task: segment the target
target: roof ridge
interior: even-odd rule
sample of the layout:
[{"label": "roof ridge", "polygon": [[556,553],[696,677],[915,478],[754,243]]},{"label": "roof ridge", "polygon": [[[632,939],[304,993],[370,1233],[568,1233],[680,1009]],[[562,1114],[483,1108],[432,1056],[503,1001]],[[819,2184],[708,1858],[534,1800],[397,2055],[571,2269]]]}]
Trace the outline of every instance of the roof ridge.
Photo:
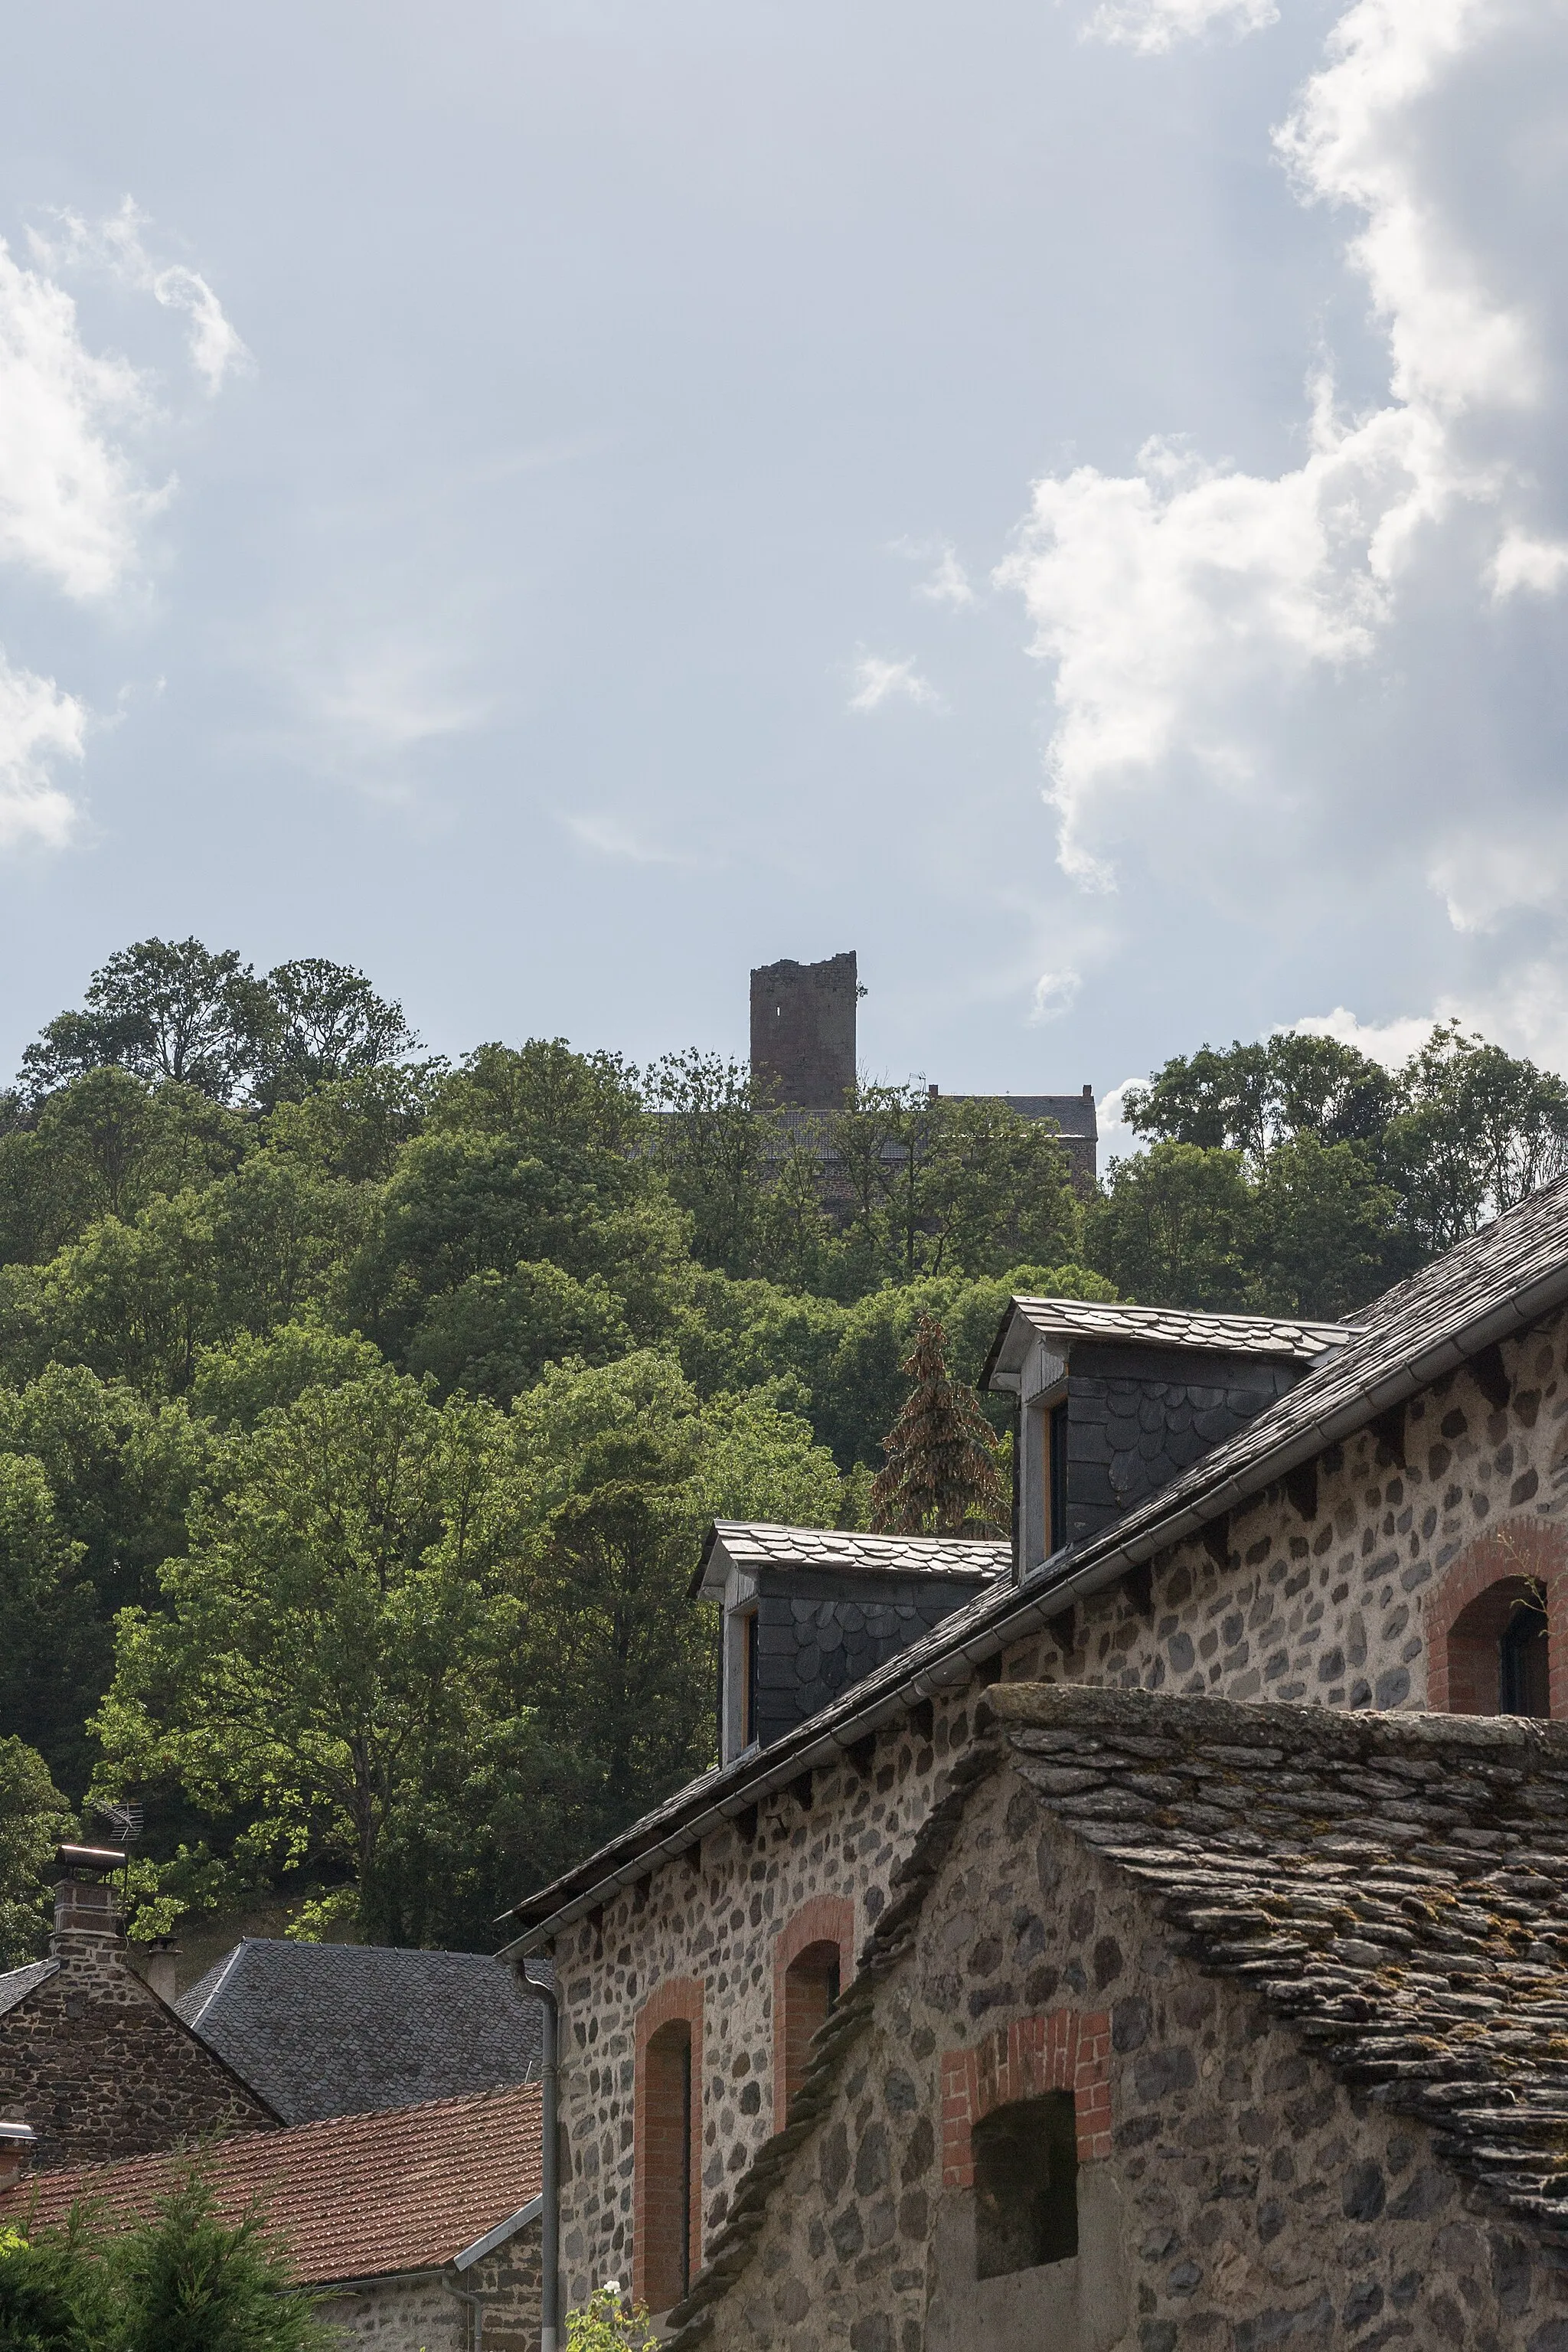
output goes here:
[{"label": "roof ridge", "polygon": [[248,1939],[242,1937],[227,1956],[200,2007],[194,2015],[184,2020],[193,2032],[199,2031],[200,2019],[204,2016],[219,1990],[223,1987],[235,1969],[246,1948]]}]

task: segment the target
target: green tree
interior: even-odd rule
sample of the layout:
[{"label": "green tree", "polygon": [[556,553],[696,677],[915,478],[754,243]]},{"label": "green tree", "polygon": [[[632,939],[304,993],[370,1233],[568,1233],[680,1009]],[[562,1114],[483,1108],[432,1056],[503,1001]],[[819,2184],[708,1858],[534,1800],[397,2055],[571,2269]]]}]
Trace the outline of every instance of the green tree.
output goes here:
[{"label": "green tree", "polygon": [[54,1784],[43,1759],[16,1737],[0,1735],[0,1965],[12,1969],[36,1958],[43,1938],[47,1901],[41,1885],[59,1843],[71,1835],[74,1824],[68,1803]]},{"label": "green tree", "polygon": [[647,1074],[651,1155],[676,1202],[692,1219],[692,1251],[702,1264],[737,1276],[758,1272],[773,1163],[784,1147],[771,1097],[738,1063],[690,1050],[666,1057]]},{"label": "green tree", "polygon": [[1229,1048],[1201,1047],[1195,1054],[1171,1058],[1143,1087],[1130,1087],[1123,1091],[1123,1114],[1135,1131],[1151,1139],[1238,1151],[1256,1172],[1274,1149],[1298,1136],[1310,1134],[1322,1143],[1360,1142],[1375,1153],[1396,1105],[1396,1088],[1384,1071],[1359,1050],[1332,1038],[1277,1032],[1262,1044],[1234,1043]]},{"label": "green tree", "polygon": [[622,1302],[599,1275],[580,1282],[547,1260],[518,1265],[508,1276],[487,1269],[436,1297],[426,1311],[407,1349],[409,1371],[432,1374],[446,1393],[458,1389],[504,1403],[537,1381],[547,1362],[574,1358],[590,1363],[604,1363],[630,1351],[632,1341]]},{"label": "green tree", "polygon": [[1386,1139],[1392,1173],[1405,1198],[1406,1221],[1424,1255],[1445,1249],[1568,1168],[1568,1084],[1450,1023],[1437,1026],[1399,1076],[1399,1107]]},{"label": "green tree", "polygon": [[398,1003],[380,998],[363,971],[312,956],[275,966],[265,982],[269,1011],[258,1056],[257,1092],[263,1104],[300,1098],[319,1087],[353,1081],[404,1060],[419,1045]]},{"label": "green tree", "polygon": [[593,1765],[580,1840],[606,1834],[712,1759],[715,1629],[710,1612],[687,1595],[707,1524],[715,1517],[766,1517],[833,1525],[841,1489],[836,1467],[804,1421],[763,1394],[700,1400],[672,1361],[646,1350],[598,1370],[556,1365],[513,1409],[519,1459],[537,1536],[521,1638],[541,1732],[555,1750],[578,1749]]},{"label": "green tree", "polygon": [[90,1770],[81,1727],[85,1694],[102,1685],[108,1662],[109,1628],[96,1618],[91,1591],[78,1577],[81,1549],[62,1529],[42,1465],[27,1454],[0,1454],[0,1734],[19,1737],[41,1751],[52,1770],[80,1790]]},{"label": "green tree", "polygon": [[0,1139],[0,1254],[9,1260],[45,1260],[101,1217],[130,1218],[156,1197],[208,1181],[236,1167],[248,1145],[243,1119],[191,1087],[168,1081],[156,1087],[124,1068],[108,1066],[89,1071],[48,1096],[24,1126]]},{"label": "green tree", "polygon": [[100,1066],[118,1065],[153,1083],[163,1078],[188,1084],[220,1102],[229,1101],[254,1068],[273,1017],[268,988],[233,950],[212,953],[193,937],[178,943],[153,938],[118,952],[90,976],[85,1010],[58,1015],[23,1055],[23,1082],[37,1097]]},{"label": "green tree", "polygon": [[1093,1205],[1089,1234],[1091,1262],[1110,1276],[1123,1296],[1151,1304],[1237,1311],[1246,1309],[1257,1211],[1239,1150],[1161,1141],[1141,1155],[1112,1162],[1100,1199]]},{"label": "green tree", "polygon": [[934,1316],[920,1314],[911,1347],[901,1368],[910,1386],[906,1401],[884,1444],[886,1461],[870,1489],[871,1523],[878,1531],[955,1536],[1000,1533],[1006,1525],[1010,1505],[997,1459],[996,1443],[973,1390],[949,1373],[942,1327]]},{"label": "green tree", "polygon": [[268,2232],[259,2208],[231,2222],[221,2218],[208,2163],[198,2158],[184,2167],[152,2212],[126,2224],[89,2204],[75,2208],[65,2225],[27,2234],[11,2226],[0,2231],[0,2341],[12,2352],[325,2352],[337,2338],[316,2315],[316,2298],[297,2285],[287,2249]]},{"label": "green tree", "polygon": [[1347,1142],[1325,1145],[1309,1129],[1275,1148],[1257,1190],[1250,1290],[1254,1305],[1274,1311],[1334,1320],[1351,1314],[1384,1286],[1390,1265],[1397,1259],[1399,1199],[1391,1188],[1378,1183],[1362,1147]]},{"label": "green tree", "polygon": [[382,1367],[263,1412],[254,1431],[227,1442],[213,1488],[193,1511],[188,1553],[162,1570],[162,1612],[125,1611],[119,1621],[116,1679],[95,1721],[104,1757],[100,1785],[108,1795],[169,1780],[213,1813],[243,1807],[251,1821],[238,1850],[279,1868],[310,1863],[346,1871],[356,1884],[360,1933],[369,1941],[408,1940],[406,1884],[387,1885],[382,1853],[437,1784],[449,1782],[510,1723],[507,1673],[519,1634],[520,1609],[505,1571],[504,1433],[489,1408],[464,1402],[435,1409],[418,1383]]},{"label": "green tree", "polygon": [[126,2352],[327,2352],[337,2337],[317,2316],[316,2298],[295,2284],[292,2261],[283,2242],[270,2233],[258,2207],[230,2221],[221,2218],[210,2168],[198,2158],[185,2167],[153,2211],[110,2242],[108,2255],[112,2277],[123,2301]]}]

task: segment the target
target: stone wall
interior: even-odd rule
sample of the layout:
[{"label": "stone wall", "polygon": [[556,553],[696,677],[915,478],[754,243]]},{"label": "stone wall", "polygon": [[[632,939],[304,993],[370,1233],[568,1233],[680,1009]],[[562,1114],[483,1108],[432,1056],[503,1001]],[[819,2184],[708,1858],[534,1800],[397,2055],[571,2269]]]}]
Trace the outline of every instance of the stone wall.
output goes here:
[{"label": "stone wall", "polygon": [[848,951],[809,965],[788,959],[751,971],[751,1069],[755,1079],[774,1085],[780,1102],[787,1107],[840,1108],[857,1083],[856,1045],[858,988],[856,952]]},{"label": "stone wall", "polygon": [[638,2012],[668,1979],[700,1979],[705,2002],[700,2114],[703,2236],[724,2220],[734,2179],[773,2127],[774,1960],[778,1936],[814,1897],[846,1897],[855,1906],[858,1943],[880,1914],[889,1874],[926,1816],[943,1757],[967,1736],[969,1714],[962,1702],[877,1743],[860,1759],[804,1780],[659,1869],[563,1937],[555,1957],[563,2011],[562,2103],[571,2159],[563,2189],[563,2263],[567,2301],[577,2303],[605,2278],[629,2279],[633,2267],[635,2050]]},{"label": "stone wall", "polygon": [[523,2230],[500,2252],[460,2275],[449,2268],[369,2284],[347,2294],[330,2294],[321,2315],[337,2330],[344,2347],[364,2347],[364,2352],[539,2352],[541,2284],[541,2231],[537,2221]]},{"label": "stone wall", "polygon": [[[1240,1986],[1205,1976],[1161,1927],[1145,1895],[1043,1809],[1010,1769],[976,1794],[921,1915],[915,1949],[879,1984],[870,2027],[845,2052],[832,2099],[772,2194],[747,2268],[711,2312],[713,2352],[1255,2352],[1266,2346],[1461,2347],[1482,2352],[1561,2352],[1568,2344],[1568,2276],[1525,2238],[1469,2206],[1427,2133],[1348,2091]],[[961,2158],[983,2084],[1016,2097],[1051,2084],[1051,2042],[1066,2047],[1067,2021],[1093,2056],[1068,2078],[1079,2084],[1079,2254],[1004,2277],[975,2278],[973,2195]]]},{"label": "stone wall", "polygon": [[66,1934],[54,1938],[60,1967],[0,2016],[0,2115],[27,2122],[38,2137],[34,2159],[39,2169],[154,2153],[215,2131],[266,2129],[278,2122],[268,2109],[142,1981],[110,1937]]},{"label": "stone wall", "polygon": [[[1466,1578],[1475,1545],[1568,1546],[1562,1524],[1568,1475],[1568,1316],[1560,1315],[1419,1395],[1407,1409],[1271,1488],[1210,1541],[1197,1536],[1005,1654],[1005,1676],[1357,1707],[1420,1708],[1428,1701],[1427,1628],[1443,1636],[1449,1579]],[[883,1906],[889,1879],[942,1789],[948,1756],[964,1745],[979,1683],[968,1683],[866,1744],[858,1760],[772,1797],[689,1854],[675,1857],[563,1937],[556,1959],[564,1993],[563,2107],[572,2143],[563,2253],[572,2301],[602,2279],[632,2273],[633,2053],[637,2010],[666,1976],[696,1976],[705,1985],[707,2053],[701,2089],[704,2237],[723,2221],[736,2174],[772,2128],[773,1941],[796,1907],[820,1894],[852,1897],[862,1937]],[[1568,1622],[1554,1631],[1553,1712],[1568,1716]]]},{"label": "stone wall", "polygon": [[[1420,1707],[1427,1704],[1427,1612],[1472,1545],[1500,1528],[1562,1525],[1568,1486],[1568,1317],[1559,1314],[1485,1359],[1438,1381],[1381,1427],[1370,1428],[1268,1491],[1229,1524],[1176,1545],[1144,1573],[1085,1603],[1055,1633],[1020,1645],[1006,1659],[1008,1675],[1344,1706]],[[1568,1713],[1568,1685],[1552,1711]]]}]

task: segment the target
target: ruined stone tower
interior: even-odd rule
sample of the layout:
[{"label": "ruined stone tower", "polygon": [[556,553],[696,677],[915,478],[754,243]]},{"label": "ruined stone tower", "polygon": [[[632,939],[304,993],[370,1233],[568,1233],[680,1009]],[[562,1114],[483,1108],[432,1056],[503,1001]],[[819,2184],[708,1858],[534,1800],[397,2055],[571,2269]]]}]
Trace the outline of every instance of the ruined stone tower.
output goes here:
[{"label": "ruined stone tower", "polygon": [[751,1067],[755,1078],[772,1083],[785,1107],[818,1108],[839,1108],[855,1086],[858,985],[857,957],[853,950],[808,965],[789,958],[751,972]]}]

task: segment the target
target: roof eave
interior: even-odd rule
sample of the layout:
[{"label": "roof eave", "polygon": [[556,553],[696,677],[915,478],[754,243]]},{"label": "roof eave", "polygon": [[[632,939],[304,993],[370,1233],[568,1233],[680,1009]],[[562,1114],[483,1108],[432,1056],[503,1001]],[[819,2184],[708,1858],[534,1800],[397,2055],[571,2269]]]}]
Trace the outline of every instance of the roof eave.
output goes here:
[{"label": "roof eave", "polygon": [[461,2273],[505,2243],[521,2230],[542,2215],[543,2199],[542,2193],[451,2258],[453,2267]]}]

